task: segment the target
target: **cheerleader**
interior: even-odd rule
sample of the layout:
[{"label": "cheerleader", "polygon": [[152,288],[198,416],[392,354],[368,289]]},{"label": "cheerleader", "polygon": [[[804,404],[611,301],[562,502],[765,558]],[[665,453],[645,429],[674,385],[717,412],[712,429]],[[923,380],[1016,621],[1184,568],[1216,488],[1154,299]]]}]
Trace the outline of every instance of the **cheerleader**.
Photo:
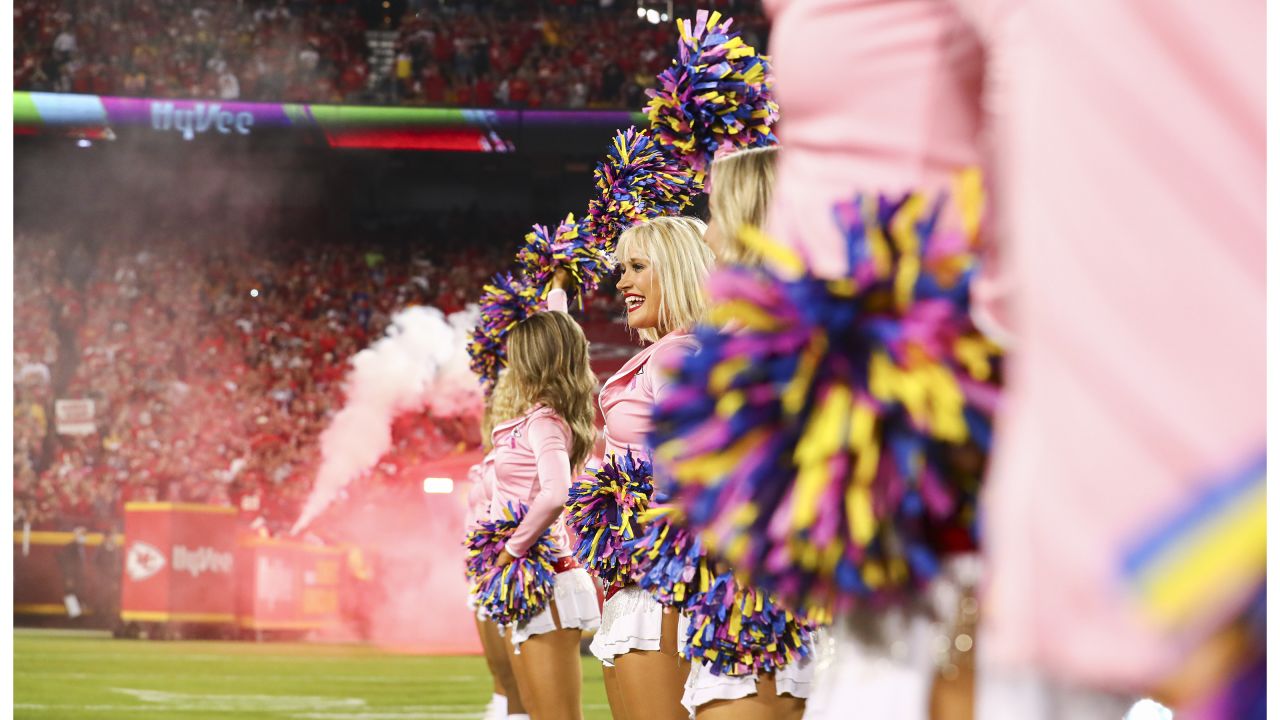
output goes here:
[{"label": "cheerleader", "polygon": [[508,368],[506,374],[515,398],[516,418],[498,424],[492,432],[496,478],[490,512],[497,513],[510,504],[526,504],[529,509],[497,558],[499,568],[521,557],[549,530],[557,552],[553,600],[539,614],[509,629],[509,653],[522,699],[534,720],[581,719],[581,669],[578,650],[582,631],[596,629],[601,616],[595,586],[571,555],[562,515],[575,468],[581,469],[595,440],[594,413],[590,401],[597,382],[590,370],[586,339],[580,327],[564,312],[542,312],[515,324],[507,339]]},{"label": "cheerleader", "polygon": [[[471,484],[468,496],[468,510],[466,526],[468,533],[480,522],[488,518],[496,479],[495,456],[491,435],[494,424],[509,419],[515,414],[512,405],[514,398],[505,376],[500,376],[486,406],[482,422],[482,440],[486,454],[481,462],[472,467],[469,476]],[[481,640],[487,665],[494,680],[494,693],[486,713],[486,719],[512,718],[516,719],[528,717],[519,693],[513,670],[505,648],[505,641],[497,624],[487,618],[473,594],[469,599],[469,605],[476,614],[475,620],[478,635]]]},{"label": "cheerleader", "polygon": [[[816,2],[772,1],[771,47],[787,137],[769,221],[773,235],[802,254],[813,273],[842,278],[850,266],[831,208],[851,193],[943,190],[956,170],[996,156],[992,186],[1002,263],[989,288],[1009,295],[1006,313],[975,286],[974,301],[989,320],[1003,321],[1013,349],[990,475],[983,490],[984,598],[978,716],[1120,718],[1136,694],[1168,682],[1195,660],[1214,624],[1247,606],[1252,591],[1205,571],[1180,578],[1181,597],[1196,599],[1177,622],[1152,610],[1153,575],[1174,565],[1154,551],[1163,527],[1176,528],[1180,512],[1262,454],[1265,434],[1265,309],[1265,10],[1262,3],[1131,2],[1105,3],[820,0]],[[896,621],[901,652],[845,634],[823,717],[844,717],[854,703],[865,717],[924,718],[934,636],[920,612],[864,618],[887,629]]]},{"label": "cheerleader", "polygon": [[[616,287],[623,294],[628,324],[648,345],[605,383],[598,399],[604,422],[605,454],[647,456],[646,436],[653,405],[663,392],[667,376],[661,371],[697,349],[689,330],[705,313],[704,283],[714,258],[702,239],[706,226],[699,220],[687,217],[659,217],[629,228],[619,236],[616,254],[623,270]],[[605,666],[604,677],[614,719],[645,720],[652,718],[682,720],[688,716],[680,701],[690,666],[679,657],[679,613],[664,607],[650,594],[632,585],[611,591],[605,602],[601,626],[590,647]]]},{"label": "cheerleader", "polygon": [[[788,665],[776,673],[741,676],[713,675],[702,662],[693,662],[682,701],[690,715],[699,718],[802,718],[811,688],[819,644],[816,634],[809,644],[810,655]],[[710,166],[710,217],[704,239],[715,255],[717,264],[759,265],[759,255],[739,241],[738,232],[741,227],[764,227],[773,184],[777,145],[742,150],[718,157]]]}]

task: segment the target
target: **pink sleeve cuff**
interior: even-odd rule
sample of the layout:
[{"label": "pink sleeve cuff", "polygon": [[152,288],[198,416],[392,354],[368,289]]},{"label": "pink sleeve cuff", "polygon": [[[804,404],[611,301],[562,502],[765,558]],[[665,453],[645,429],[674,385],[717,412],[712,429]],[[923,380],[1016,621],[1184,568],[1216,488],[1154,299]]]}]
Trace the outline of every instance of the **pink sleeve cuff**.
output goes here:
[{"label": "pink sleeve cuff", "polygon": [[562,289],[553,289],[549,292],[546,303],[548,311],[568,312],[568,297],[566,292]]}]

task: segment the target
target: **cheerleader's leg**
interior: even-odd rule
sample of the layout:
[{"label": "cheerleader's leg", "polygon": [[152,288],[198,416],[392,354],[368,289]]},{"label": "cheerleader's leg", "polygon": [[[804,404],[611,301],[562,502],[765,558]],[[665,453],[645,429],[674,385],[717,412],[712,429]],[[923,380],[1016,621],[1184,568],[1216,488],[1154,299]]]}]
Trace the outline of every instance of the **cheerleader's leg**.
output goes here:
[{"label": "cheerleader's leg", "polygon": [[610,665],[603,665],[603,677],[608,701],[613,720],[628,720],[630,716],[627,712],[621,688],[616,672],[616,668]]},{"label": "cheerleader's leg", "polygon": [[491,621],[483,621],[481,635],[490,669],[495,678],[495,686],[500,688],[499,692],[507,697],[507,713],[515,715],[526,713],[513,668],[507,649],[508,641],[502,636],[497,625]]},{"label": "cheerleader's leg", "polygon": [[688,714],[681,703],[685,682],[689,673],[689,664],[680,657],[678,651],[678,632],[679,614],[675,612],[663,613],[661,642],[658,651],[634,650],[614,658],[615,672],[618,679],[627,716],[660,720],[686,720]]}]

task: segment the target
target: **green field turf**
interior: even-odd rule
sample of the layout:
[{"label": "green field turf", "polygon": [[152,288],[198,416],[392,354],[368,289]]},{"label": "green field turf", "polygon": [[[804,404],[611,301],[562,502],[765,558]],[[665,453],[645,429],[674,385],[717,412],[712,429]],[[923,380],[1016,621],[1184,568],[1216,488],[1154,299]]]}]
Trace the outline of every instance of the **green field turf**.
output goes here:
[{"label": "green field turf", "polygon": [[[120,719],[133,718],[291,718],[328,720],[479,719],[491,693],[491,681],[482,657],[397,654],[366,646],[235,642],[116,640],[105,634],[14,629],[14,718]],[[583,658],[583,709],[588,720],[609,718],[599,662]]]}]

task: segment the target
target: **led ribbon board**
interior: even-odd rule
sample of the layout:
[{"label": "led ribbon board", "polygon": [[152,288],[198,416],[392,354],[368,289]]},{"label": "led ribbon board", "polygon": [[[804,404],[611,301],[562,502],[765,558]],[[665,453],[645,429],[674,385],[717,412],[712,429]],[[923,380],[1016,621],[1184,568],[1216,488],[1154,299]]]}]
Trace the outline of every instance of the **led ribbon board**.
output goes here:
[{"label": "led ribbon board", "polygon": [[510,152],[516,148],[509,138],[522,128],[596,126],[612,128],[642,121],[644,114],[624,111],[581,111],[425,108],[133,98],[58,93],[14,92],[14,135],[58,134],[93,139],[113,139],[117,129],[147,130],[192,141],[208,136],[249,137],[272,129],[318,133],[330,147],[486,152]]}]

